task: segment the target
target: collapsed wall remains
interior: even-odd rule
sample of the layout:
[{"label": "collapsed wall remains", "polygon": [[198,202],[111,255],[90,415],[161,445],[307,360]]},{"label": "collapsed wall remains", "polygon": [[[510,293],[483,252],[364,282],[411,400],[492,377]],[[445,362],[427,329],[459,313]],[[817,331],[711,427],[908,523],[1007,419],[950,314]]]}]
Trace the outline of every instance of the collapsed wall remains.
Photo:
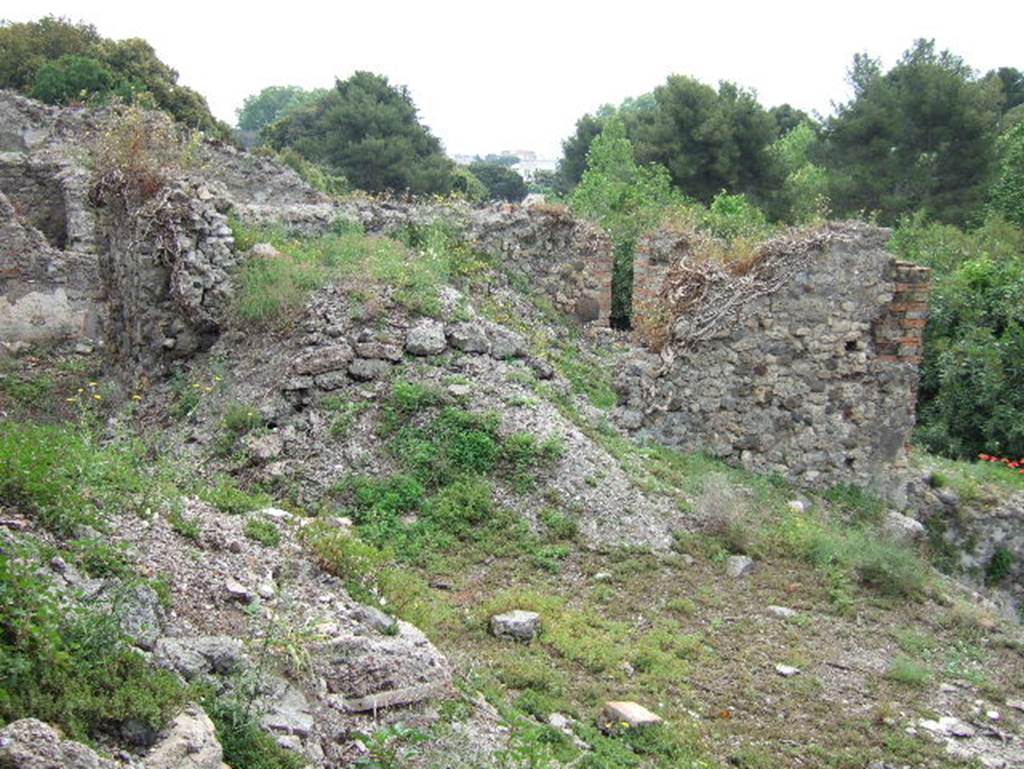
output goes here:
[{"label": "collapsed wall remains", "polygon": [[[699,245],[692,236],[665,231],[646,237],[637,252],[635,270],[637,305],[650,322],[668,323],[663,352],[633,358],[619,371],[618,386],[622,397],[621,422],[638,433],[687,450],[704,450],[759,472],[779,473],[811,488],[854,482],[898,498],[898,469],[906,463],[906,447],[913,425],[923,328],[926,324],[929,270],[896,259],[885,250],[890,231],[859,223],[838,223],[769,243],[736,274],[700,263]],[[705,275],[697,291],[672,281],[695,275]],[[686,312],[672,302],[685,295]]]}]

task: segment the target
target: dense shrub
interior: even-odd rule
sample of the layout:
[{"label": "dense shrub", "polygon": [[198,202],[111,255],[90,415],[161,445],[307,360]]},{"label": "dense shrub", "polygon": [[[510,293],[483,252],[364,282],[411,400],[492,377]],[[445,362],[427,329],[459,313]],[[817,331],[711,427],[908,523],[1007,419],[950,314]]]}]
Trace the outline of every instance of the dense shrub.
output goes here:
[{"label": "dense shrub", "polygon": [[113,73],[102,63],[92,58],[72,55],[66,55],[54,61],[47,62],[36,73],[30,94],[34,98],[52,104],[64,104],[74,101],[85,101],[106,95],[111,89],[114,82]]},{"label": "dense shrub", "polygon": [[93,26],[48,15],[37,21],[14,23],[0,21],[0,87],[17,90],[53,104],[89,99],[101,101],[113,96],[166,112],[177,122],[221,138],[230,138],[230,128],[213,117],[205,100],[198,92],[177,83],[178,73],[159,59],[151,45],[138,38],[116,41],[101,37]]},{"label": "dense shrub", "polygon": [[57,725],[72,739],[84,739],[102,732],[114,732],[121,725],[132,720],[152,729],[160,729],[183,703],[185,692],[173,673],[152,668],[144,658],[127,645],[113,616],[84,608],[70,607],[31,563],[38,555],[7,548],[0,556],[0,723],[30,716]]}]

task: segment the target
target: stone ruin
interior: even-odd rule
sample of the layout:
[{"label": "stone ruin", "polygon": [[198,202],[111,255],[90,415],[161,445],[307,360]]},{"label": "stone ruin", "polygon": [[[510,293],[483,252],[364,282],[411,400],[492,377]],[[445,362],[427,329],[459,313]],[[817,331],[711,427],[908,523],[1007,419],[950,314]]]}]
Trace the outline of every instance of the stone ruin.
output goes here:
[{"label": "stone ruin", "polygon": [[[765,244],[757,256],[763,260],[744,275],[730,275],[726,269],[701,270],[698,245],[690,234],[664,231],[645,237],[636,255],[634,301],[640,312],[663,313],[657,320],[668,326],[668,338],[661,353],[636,356],[619,371],[620,423],[635,432],[687,450],[703,450],[761,473],[779,473],[811,488],[852,482],[898,498],[915,408],[923,332],[927,317],[930,270],[896,259],[885,250],[891,233],[885,229],[853,222],[837,223]],[[672,305],[674,276],[700,275],[700,302],[681,313]]]},{"label": "stone ruin", "polygon": [[[251,224],[276,223],[306,234],[327,232],[340,221],[359,222],[368,233],[392,233],[442,220],[490,256],[510,281],[548,298],[552,305],[583,326],[608,327],[611,303],[612,245],[603,233],[557,206],[491,206],[356,198],[338,203],[308,187],[293,171],[272,161],[211,142],[201,145],[198,164],[139,212],[89,204],[88,145],[111,113],[46,107],[12,93],[0,92],[0,338],[6,346],[68,339],[101,344],[121,360],[154,372],[213,343],[219,334],[231,296],[231,273],[236,260],[228,214]],[[696,258],[693,236],[666,229],[643,238],[634,261],[634,298],[640,315],[656,310],[669,335],[659,352],[637,348],[618,365],[618,422],[623,429],[689,450],[704,450],[757,471],[780,473],[806,486],[821,487],[843,482],[870,486],[898,500],[898,477],[913,424],[922,332],[927,318],[928,270],[896,260],[885,250],[889,232],[869,225],[846,223],[784,238],[763,248],[771,257],[761,266],[762,290],[742,295],[730,293],[727,274],[708,282],[704,305],[716,307],[715,325],[694,331],[699,318],[672,304],[673,278]]]}]

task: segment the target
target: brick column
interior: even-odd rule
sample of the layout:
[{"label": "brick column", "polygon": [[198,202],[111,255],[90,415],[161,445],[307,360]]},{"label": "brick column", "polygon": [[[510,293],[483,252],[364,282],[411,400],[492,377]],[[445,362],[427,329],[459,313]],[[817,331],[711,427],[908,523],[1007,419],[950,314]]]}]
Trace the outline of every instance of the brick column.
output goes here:
[{"label": "brick column", "polygon": [[879,360],[891,362],[919,364],[922,359],[923,332],[927,322],[931,272],[930,268],[895,259],[891,268],[891,278],[894,284],[892,301],[883,311],[874,328],[874,340]]}]

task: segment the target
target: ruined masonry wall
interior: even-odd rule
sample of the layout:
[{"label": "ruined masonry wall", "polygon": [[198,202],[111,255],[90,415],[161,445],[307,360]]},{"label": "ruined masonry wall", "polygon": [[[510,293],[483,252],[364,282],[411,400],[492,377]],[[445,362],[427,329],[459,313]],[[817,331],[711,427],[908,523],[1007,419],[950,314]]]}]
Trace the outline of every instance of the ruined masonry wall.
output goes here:
[{"label": "ruined masonry wall", "polygon": [[[894,259],[886,250],[889,231],[861,224],[845,223],[828,225],[824,247],[815,252],[780,290],[747,303],[710,339],[690,349],[669,348],[662,357],[635,358],[620,370],[618,380],[623,399],[620,421],[637,432],[688,450],[705,450],[755,471],[780,473],[805,486],[825,487],[838,483],[858,483],[898,499],[898,469],[906,463],[905,447],[913,427],[923,328],[926,322],[929,270]],[[673,259],[686,259],[685,238],[665,233],[648,239],[641,250],[636,273],[640,298],[657,297]]]},{"label": "ruined masonry wall", "polygon": [[394,234],[409,226],[423,226],[442,220],[459,228],[474,247],[496,259],[503,270],[527,287],[545,293],[558,309],[584,323],[608,324],[610,318],[613,256],[612,242],[600,229],[573,216],[563,208],[554,206],[524,206],[504,204],[475,208],[463,203],[436,204],[364,199],[355,199],[342,204],[339,216],[357,221],[370,233]]}]

